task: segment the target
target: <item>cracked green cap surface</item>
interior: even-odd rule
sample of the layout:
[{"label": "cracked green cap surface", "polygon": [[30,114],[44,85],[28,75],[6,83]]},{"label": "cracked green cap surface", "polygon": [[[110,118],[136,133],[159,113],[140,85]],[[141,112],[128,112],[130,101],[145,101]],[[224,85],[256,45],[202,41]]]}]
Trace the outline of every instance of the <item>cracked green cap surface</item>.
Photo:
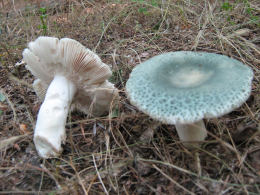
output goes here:
[{"label": "cracked green cap surface", "polygon": [[200,52],[180,51],[166,53],[156,56],[138,65],[134,68],[126,85],[126,91],[131,103],[153,118],[168,124],[174,124],[178,123],[183,124],[195,122],[204,118],[208,118],[217,117],[227,113],[240,106],[249,97],[251,90],[251,84],[253,77],[253,70],[239,61],[226,56],[212,53]]}]

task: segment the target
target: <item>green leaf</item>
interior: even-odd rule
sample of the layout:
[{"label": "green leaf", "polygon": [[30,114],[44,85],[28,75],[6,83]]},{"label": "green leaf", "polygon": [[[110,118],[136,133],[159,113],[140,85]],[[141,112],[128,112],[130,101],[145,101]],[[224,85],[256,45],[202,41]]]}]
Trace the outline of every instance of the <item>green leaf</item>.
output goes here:
[{"label": "green leaf", "polygon": [[2,102],[6,100],[4,99],[6,99],[4,95],[0,93],[0,101]]},{"label": "green leaf", "polygon": [[116,108],[113,109],[111,115],[110,116],[111,118],[115,118],[119,117],[119,113],[120,115],[119,110],[117,105]]},{"label": "green leaf", "polygon": [[249,7],[246,9],[246,12],[250,15],[253,13],[251,12],[255,10],[254,9]]},{"label": "green leaf", "polygon": [[46,14],[46,8],[40,8],[39,10],[42,14]]},{"label": "green leaf", "polygon": [[229,2],[225,2],[223,3],[221,8],[226,11],[232,10],[232,6]]},{"label": "green leaf", "polygon": [[259,16],[252,16],[250,17],[251,19],[252,20],[256,22],[259,22],[260,18]]},{"label": "green leaf", "polygon": [[147,13],[147,8],[146,8],[142,7],[144,8],[140,8],[139,7],[138,12],[143,13],[145,13],[143,14]]},{"label": "green leaf", "polygon": [[158,2],[158,0],[152,0],[151,5],[155,7],[159,7]]}]

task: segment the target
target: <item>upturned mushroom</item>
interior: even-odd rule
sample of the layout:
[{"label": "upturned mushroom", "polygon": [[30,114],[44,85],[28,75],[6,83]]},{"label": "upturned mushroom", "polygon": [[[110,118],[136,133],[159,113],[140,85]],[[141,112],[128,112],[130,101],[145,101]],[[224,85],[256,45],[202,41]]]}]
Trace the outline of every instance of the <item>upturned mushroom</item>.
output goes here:
[{"label": "upturned mushroom", "polygon": [[117,90],[112,83],[106,81],[111,75],[111,71],[108,65],[104,64],[97,55],[76,41],[68,38],[59,39],[51,37],[39,37],[34,41],[29,43],[28,47],[23,52],[23,61],[27,63],[26,68],[30,70],[33,75],[38,78],[32,83],[36,93],[43,102],[38,113],[37,120],[34,132],[34,142],[38,153],[42,158],[56,157],[62,150],[61,143],[65,142],[66,136],[65,126],[68,113],[70,109],[78,109],[86,113],[94,115],[101,115],[109,111],[112,101],[116,98],[118,94]]},{"label": "upturned mushroom", "polygon": [[194,146],[191,142],[203,141],[207,137],[207,132],[202,118],[209,118],[218,117],[230,112],[234,109],[242,105],[245,100],[249,97],[251,90],[251,84],[253,77],[253,72],[251,68],[234,59],[221,55],[211,53],[201,52],[180,51],[178,52],[170,52],[156,56],[138,65],[134,68],[126,85],[126,91],[131,103],[145,113],[149,115],[153,118],[167,124],[174,124],[180,139],[188,146]]}]

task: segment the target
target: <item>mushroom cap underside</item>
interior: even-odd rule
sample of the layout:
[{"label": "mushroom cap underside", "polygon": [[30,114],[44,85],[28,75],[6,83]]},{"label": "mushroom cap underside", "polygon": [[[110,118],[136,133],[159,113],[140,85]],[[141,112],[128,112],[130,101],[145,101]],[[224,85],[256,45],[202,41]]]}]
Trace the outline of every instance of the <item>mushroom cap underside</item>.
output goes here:
[{"label": "mushroom cap underside", "polygon": [[[114,86],[113,84],[107,81],[105,81],[100,85],[90,88],[85,87],[77,91],[73,100],[71,104],[71,110],[79,110],[85,113],[90,113],[95,116],[100,116],[106,112],[108,112],[113,106],[117,101],[119,97],[118,95],[118,91]],[[47,91],[48,86],[45,83],[38,79],[36,79],[33,84],[33,87],[37,95],[41,101],[43,101]]]},{"label": "mushroom cap underside", "polygon": [[[29,43],[28,48],[25,49],[23,53],[23,60],[27,63],[26,68],[30,70],[33,75],[37,78],[33,85],[36,92],[40,99],[43,100],[48,87],[55,75],[59,74],[65,76],[68,80],[72,81],[77,89],[77,92],[72,103],[72,107],[88,113],[90,112],[90,108],[98,115],[103,114],[104,111],[100,105],[104,105],[109,106],[113,98],[117,97],[118,93],[114,85],[108,82],[107,80],[112,74],[109,66],[103,63],[99,57],[93,52],[85,47],[75,40],[67,38],[59,39],[52,37],[39,37],[34,41]],[[105,97],[107,98],[96,98],[99,97]],[[101,102],[97,101],[101,100]]]},{"label": "mushroom cap underside", "polygon": [[23,59],[27,64],[26,68],[30,70],[33,75],[48,85],[50,84],[56,74],[60,74],[64,76],[74,82],[76,86],[85,85],[97,85],[102,83],[111,76],[112,73],[108,65],[104,64],[98,56],[93,52],[85,47],[77,41],[72,39],[67,38],[59,39],[52,37],[40,37],[35,40],[29,43],[28,48],[25,49],[23,53]]},{"label": "mushroom cap underside", "polygon": [[236,60],[223,55],[201,52],[180,51],[178,52],[170,52],[156,56],[138,65],[134,68],[126,85],[126,90],[131,103],[136,106],[142,111],[154,118],[168,124],[184,124],[196,122],[204,118],[208,118],[217,117],[227,113],[238,107],[249,97],[251,90],[251,84],[253,77],[253,71],[247,66]]}]

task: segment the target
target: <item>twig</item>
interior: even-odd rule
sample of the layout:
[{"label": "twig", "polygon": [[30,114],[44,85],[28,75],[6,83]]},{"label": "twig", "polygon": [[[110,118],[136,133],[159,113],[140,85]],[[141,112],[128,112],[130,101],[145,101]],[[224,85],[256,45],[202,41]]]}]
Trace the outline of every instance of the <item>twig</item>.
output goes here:
[{"label": "twig", "polygon": [[180,184],[174,180],[160,169],[155,165],[153,164],[152,166],[164,176],[168,179],[173,183],[178,186],[178,187],[182,189],[186,192],[190,194],[195,195],[195,194],[184,187]]},{"label": "twig", "polygon": [[3,47],[3,48],[7,53],[10,59],[11,58],[13,62],[13,58],[14,59],[12,55],[7,48],[3,43],[0,43],[1,47]]},{"label": "twig", "polygon": [[199,153],[196,151],[195,153],[196,163],[198,171],[198,175],[201,176],[201,171],[202,173],[201,168],[201,164],[199,156]]},{"label": "twig", "polygon": [[8,95],[1,89],[0,88],[0,93],[1,93],[5,96],[6,100],[11,108],[13,112],[14,120],[15,123],[17,119],[17,116],[14,105],[8,97]]},{"label": "twig", "polygon": [[[41,175],[41,179],[38,191],[38,193],[36,194],[40,195],[40,192],[42,187],[44,174],[44,171],[42,171]],[[44,164],[45,162],[45,158],[43,162]]]},{"label": "twig", "polygon": [[73,164],[71,158],[70,161],[70,165],[73,169],[80,184],[83,190],[85,195],[89,195],[88,194],[87,190],[86,190],[81,178],[80,177],[80,176],[77,171],[74,165]]},{"label": "twig", "polygon": [[[53,179],[58,189],[61,189],[61,187],[58,181],[50,171],[46,168],[44,164],[39,165],[41,166],[41,170],[39,167],[39,170],[47,173],[50,177],[51,178]],[[33,167],[31,168],[36,167],[34,166],[27,164],[28,167]],[[42,163],[45,163],[45,159],[44,162]]]},{"label": "twig", "polygon": [[37,194],[37,193],[41,194],[45,195],[43,194],[48,194],[52,192],[53,191],[36,192],[38,191],[1,191],[0,194]]},{"label": "twig", "polygon": [[94,155],[92,153],[93,161],[94,165],[99,179],[101,184],[102,184],[102,186],[105,192],[105,194],[109,195],[109,194],[103,182],[99,172],[96,164]]},{"label": "twig", "polygon": [[91,187],[96,179],[98,175],[95,175],[91,181],[88,188],[86,192],[88,193],[86,194],[88,194],[91,188]]},{"label": "twig", "polygon": [[103,30],[101,35],[97,44],[93,50],[95,53],[96,51],[96,50],[99,46],[101,42],[101,41],[103,38],[103,37],[107,30],[110,25],[116,17],[113,17],[108,23],[105,27],[104,30]]},{"label": "twig", "polygon": [[177,166],[170,163],[156,160],[140,158],[137,158],[137,160],[145,162],[155,163],[165,165],[185,173],[192,176],[198,177],[200,179],[208,181],[213,182],[219,183],[232,186],[240,187],[244,185],[244,184],[239,185],[241,184],[232,183],[228,183],[224,181],[220,180],[213,179],[208,177],[203,176],[199,176],[199,175],[195,173],[190,171]]}]

